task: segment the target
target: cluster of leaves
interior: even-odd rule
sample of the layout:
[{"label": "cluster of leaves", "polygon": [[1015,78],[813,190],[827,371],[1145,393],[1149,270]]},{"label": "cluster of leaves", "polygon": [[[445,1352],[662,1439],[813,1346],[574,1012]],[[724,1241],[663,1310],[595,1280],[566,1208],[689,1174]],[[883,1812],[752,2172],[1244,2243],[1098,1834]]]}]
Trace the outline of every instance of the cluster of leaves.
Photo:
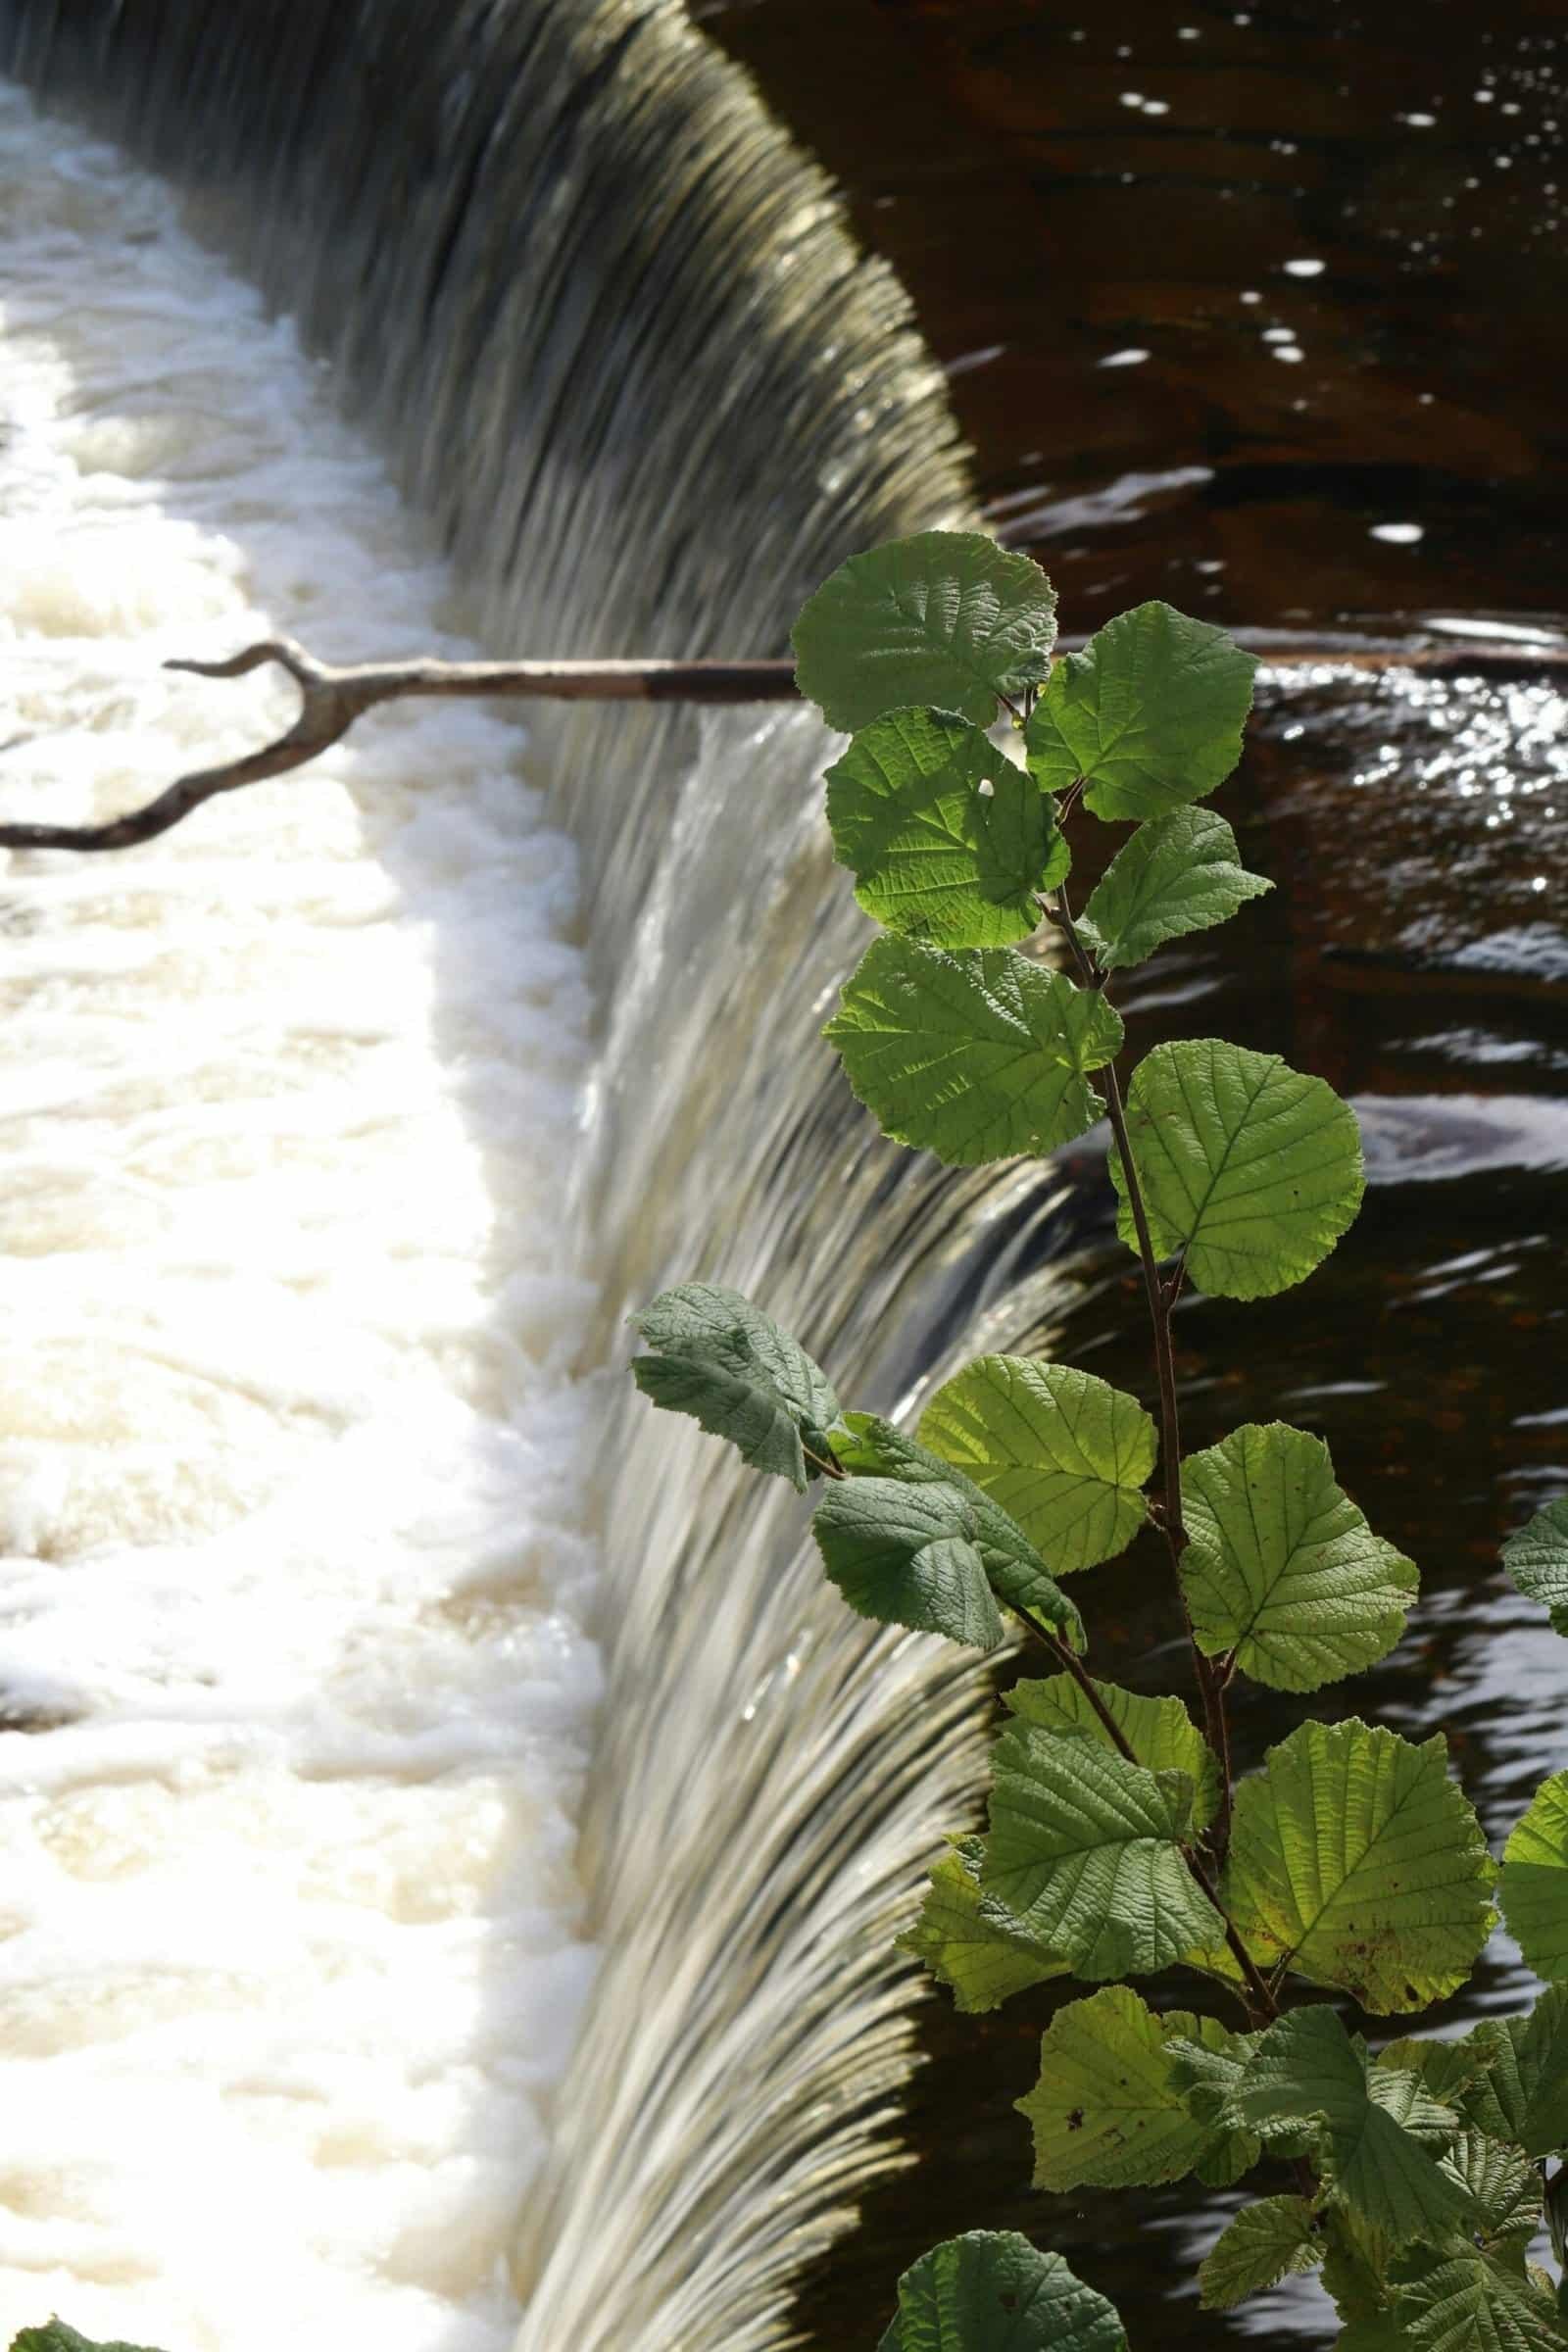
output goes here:
[{"label": "cluster of leaves", "polygon": [[[1144,1265],[1160,1411],[1069,1365],[987,1354],[937,1391],[912,1434],[843,1405],[825,1372],[757,1305],[700,1283],[666,1293],[639,1316],[638,1385],[802,1491],[821,1487],[812,1524],[827,1576],[860,1615],[988,1651],[1018,1622],[1042,1642],[1055,1671],[1008,1691],[985,1835],[956,1838],[904,1943],[973,2012],[1062,1975],[1101,1987],[1056,2010],[1027,2097],[1038,2186],[1055,2191],[1198,2180],[1228,2188],[1257,2166],[1294,2166],[1295,2188],[1242,2205],[1201,2267],[1202,2302],[1219,2310],[1295,2273],[1318,2269],[1342,2315],[1341,2352],[1531,2352],[1568,2345],[1555,2283],[1527,2260],[1551,2196],[1544,2166],[1568,2145],[1568,1774],[1545,1783],[1506,1846],[1498,1891],[1513,1936],[1546,1986],[1533,2011],[1448,2040],[1398,2039],[1374,2052],[1323,1992],[1375,2017],[1416,2014],[1463,1985],[1492,1931],[1498,1871],[1439,1737],[1419,1745],[1357,1719],[1304,1722],[1233,1784],[1225,1693],[1235,1678],[1300,1694],[1372,1665],[1400,1638],[1417,1573],[1342,1491],[1320,1438],[1280,1424],[1246,1426],[1181,1458],[1170,1323],[1184,1284],[1236,1300],[1273,1296],[1309,1276],[1355,1218],[1364,1183],[1355,1116],[1322,1080],[1217,1038],[1158,1045],[1120,1085],[1112,976],[1266,891],[1204,800],[1237,765],[1254,664],[1224,633],[1152,602],[1110,621],[1081,653],[1054,660],[1054,594],[1035,564],[968,534],[929,533],[852,560],[809,602],[796,629],[799,684],[852,741],[828,774],[827,821],[861,906],[880,926],[826,1028],[853,1090],[889,1137],[960,1165],[1052,1152],[1108,1114],[1121,1236]],[[905,2277],[882,2352],[1117,2352],[1122,2323],[1059,2259],[1011,2234],[974,2233],[940,2246]],[[1085,1621],[1065,1582],[1121,1552],[1151,1519],[1163,1537],[1190,1634],[1200,1725],[1182,1698],[1120,1690],[1087,1671]],[[1506,1550],[1514,1578],[1568,1633],[1568,1505],[1554,1505]],[[1068,822],[1076,811],[1133,829],[1075,918]],[[1153,2011],[1127,1981],[1177,1968],[1238,2005],[1235,2030],[1197,2010]],[[1058,964],[1029,943],[1048,921],[1064,943]]]}]

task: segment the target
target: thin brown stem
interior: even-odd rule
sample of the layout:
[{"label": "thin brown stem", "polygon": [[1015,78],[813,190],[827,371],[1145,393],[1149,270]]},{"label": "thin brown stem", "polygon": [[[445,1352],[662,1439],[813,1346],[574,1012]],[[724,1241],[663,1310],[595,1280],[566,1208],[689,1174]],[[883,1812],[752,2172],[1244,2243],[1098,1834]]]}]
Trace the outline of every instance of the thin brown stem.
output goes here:
[{"label": "thin brown stem", "polygon": [[849,1475],[835,1458],[820,1456],[803,1443],[802,1448],[805,1459],[829,1480],[843,1480]]},{"label": "thin brown stem", "polygon": [[[1170,1284],[1162,1282],[1142,1188],[1131,1148],[1125,1102],[1114,1063],[1105,1069],[1106,1108],[1123,1175],[1125,1194],[1133,1222],[1152,1331],[1160,1411],[1163,1500],[1160,1522],[1184,1617],[1207,1740],[1220,1767],[1220,1796],[1208,1838],[1217,1865],[1228,1850],[1232,1806],[1232,1769],[1228,1721],[1221,1683],[1198,1643],[1181,1581],[1180,1559],[1187,1543],[1180,1485],[1181,1441],[1171,1319],[1186,1265],[1179,1259]],[[1102,983],[1077,930],[1065,890],[1057,892],[1056,912],[1082,984],[1092,986]]]},{"label": "thin brown stem", "polygon": [[[1278,2015],[1278,2004],[1235,1926],[1226,1913],[1213,1881],[1199,1854],[1186,1843],[1181,1848],[1185,1864],[1222,1922],[1225,1941],[1242,1974],[1246,1989],[1244,2003],[1250,2024],[1266,2023]],[[1138,1766],[1141,1760],[1099,1692],[1099,1689],[1076,1653],[1030,1611],[1009,1603],[1082,1691],[1111,1744],[1124,1759]]]}]

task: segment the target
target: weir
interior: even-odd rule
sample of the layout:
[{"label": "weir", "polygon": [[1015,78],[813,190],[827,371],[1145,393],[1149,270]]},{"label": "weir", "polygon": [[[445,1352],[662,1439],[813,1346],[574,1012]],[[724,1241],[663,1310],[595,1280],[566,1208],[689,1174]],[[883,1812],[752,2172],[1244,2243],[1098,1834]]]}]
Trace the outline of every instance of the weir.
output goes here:
[{"label": "weir", "polygon": [[[854,250],[827,186],[669,0],[0,0],[0,68],[122,140],[190,192],[194,220],[288,313],[460,569],[489,655],[781,654],[798,604],[845,554],[896,532],[963,517],[966,484],[940,384],[892,278]],[[586,1931],[607,1954],[556,2110],[553,2147],[514,2240],[524,2346],[748,2351],[786,2340],[791,2280],[884,2163],[907,2052],[906,1994],[888,1940],[923,1856],[962,1815],[975,1771],[977,1686],[922,1643],[875,1638],[823,1587],[791,1497],[759,1503],[705,1447],[647,1415],[617,1369],[605,1380],[591,1508],[607,1563],[594,1620],[607,1677],[581,1824]],[[816,1033],[861,930],[845,892],[827,887],[817,782],[825,743],[807,716],[575,709],[530,715],[530,767],[583,852],[583,930],[602,1010],[587,1071],[589,1117],[560,1195],[602,1300],[580,1365],[621,1359],[624,1312],[672,1278],[730,1280],[797,1331],[858,1401],[893,1407],[961,1331],[967,1346],[1004,1344],[1049,1301],[1050,1267],[986,1323],[1012,1250],[1066,1209],[1072,1182],[1050,1168],[951,1175],[889,1149],[858,1118]],[[373,605],[356,612],[349,651],[371,651]],[[345,650],[324,605],[313,649]]]}]

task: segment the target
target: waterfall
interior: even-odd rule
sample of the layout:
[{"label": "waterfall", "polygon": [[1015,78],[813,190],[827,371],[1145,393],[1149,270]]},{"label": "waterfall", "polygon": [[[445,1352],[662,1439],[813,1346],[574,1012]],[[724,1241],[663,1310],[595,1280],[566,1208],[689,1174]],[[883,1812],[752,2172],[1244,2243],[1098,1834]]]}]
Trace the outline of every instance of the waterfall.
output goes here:
[{"label": "waterfall", "polygon": [[[962,516],[967,493],[941,387],[893,280],[855,250],[826,183],[668,0],[0,0],[0,66],[106,129],[181,185],[195,220],[290,318],[464,580],[470,628],[491,654],[779,653],[802,598],[846,554],[895,532]],[[793,1496],[760,1494],[705,1442],[648,1414],[616,1368],[605,1380],[586,1504],[605,1562],[592,1614],[605,1682],[580,1819],[586,1929],[605,1953],[513,2254],[526,2348],[748,2351],[787,2340],[791,2280],[889,2157],[911,1997],[888,1942],[937,1835],[963,1815],[978,1766],[977,1683],[925,1642],[877,1636],[822,1587]],[[670,1278],[730,1280],[798,1331],[854,1401],[894,1408],[956,1341],[1011,1337],[983,1323],[1019,1257],[1037,1269],[1002,1315],[1041,1310],[1050,1298],[1049,1230],[1070,1188],[1052,1168],[945,1174],[882,1145],[853,1106],[816,1033],[862,928],[825,858],[816,780],[826,744],[808,718],[575,709],[529,718],[529,766],[582,854],[582,936],[602,1013],[585,1071],[588,1119],[557,1198],[599,1291],[576,1365],[622,1362],[624,1312]],[[355,602],[349,650],[385,650],[370,587]],[[323,596],[309,634],[323,655],[344,652],[343,614]],[[432,767],[450,768],[445,715],[421,738]]]}]

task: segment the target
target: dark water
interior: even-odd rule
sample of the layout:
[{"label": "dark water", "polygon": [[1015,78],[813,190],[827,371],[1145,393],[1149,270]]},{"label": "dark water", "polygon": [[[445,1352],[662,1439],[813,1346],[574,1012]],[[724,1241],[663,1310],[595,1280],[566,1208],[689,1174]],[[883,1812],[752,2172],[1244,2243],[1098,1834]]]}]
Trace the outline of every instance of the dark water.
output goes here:
[{"label": "dark water", "polygon": [[[951,381],[996,526],[1048,564],[1072,628],[1154,593],[1220,620],[1297,628],[1494,616],[1547,633],[1563,608],[1568,491],[1561,392],[1568,342],[1566,12],[1560,6],[1021,6],[1018,0],[757,0],[704,14],[848,186],[859,227],[903,272]],[[1497,1574],[1498,1540],[1568,1482],[1568,709],[1549,688],[1324,673],[1302,686],[1265,685],[1247,763],[1219,802],[1277,891],[1219,936],[1169,952],[1122,994],[1135,1052],[1169,1034],[1221,1033],[1321,1072],[1357,1102],[1373,1180],[1360,1223],[1309,1286],[1261,1306],[1190,1299],[1178,1319],[1187,1442],[1203,1446],[1243,1419],[1288,1418],[1327,1438],[1343,1484],[1423,1569],[1423,1600],[1392,1660],[1312,1703],[1449,1737],[1456,1771],[1499,1838],[1543,1772],[1568,1763],[1568,1653]],[[811,2276],[800,2317],[820,2345],[874,2341],[898,2270],[937,2236],[968,2226],[1014,2226],[1060,2249],[1118,2300],[1137,2345],[1230,2342],[1263,2329],[1293,2348],[1332,2341],[1332,2313],[1309,2289],[1255,2300],[1230,2322],[1199,2314],[1187,2284],[1193,2256],[1237,2201],[1180,2186],[1114,2197],[1048,2198],[1028,2189],[1028,2131],[1010,2104],[1033,2081],[1036,2036],[1061,1993],[1046,1987],[987,2021],[930,2005],[907,2136],[915,2164],[868,2201],[859,2234]],[[1149,1393],[1143,1311],[1132,1263],[1114,1241],[1102,1158],[1087,1147],[1079,1163],[1071,1311],[1030,1321],[1030,1274],[1062,1264],[1060,1213],[1024,1203],[999,1227],[986,1328]],[[1083,1585],[1102,1669],[1146,1688],[1184,1687],[1163,1558],[1149,1538]],[[1240,1689],[1235,1713],[1244,1763],[1307,1711],[1300,1700]],[[1467,1999],[1469,2009],[1522,1997],[1500,1936]]]}]

